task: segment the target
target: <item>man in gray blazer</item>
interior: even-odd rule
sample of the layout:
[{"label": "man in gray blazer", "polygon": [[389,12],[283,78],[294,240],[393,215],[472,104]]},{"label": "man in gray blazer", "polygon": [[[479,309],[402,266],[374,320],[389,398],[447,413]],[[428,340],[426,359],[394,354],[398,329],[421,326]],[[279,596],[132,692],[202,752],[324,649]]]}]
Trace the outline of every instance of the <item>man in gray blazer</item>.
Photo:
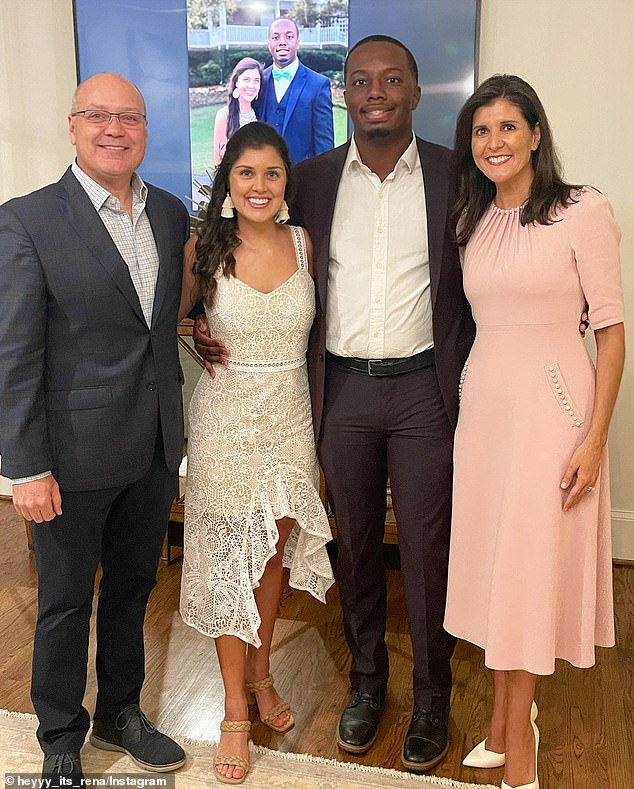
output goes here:
[{"label": "man in gray blazer", "polygon": [[143,159],[147,138],[146,108],[142,95],[132,83],[116,74],[97,74],[78,86],[67,122],[77,158],[59,182],[0,206],[0,447],[3,474],[12,479],[14,508],[33,523],[33,541],[39,581],[31,697],[40,722],[37,735],[44,754],[43,776],[81,778],[82,771],[79,753],[89,727],[89,714],[82,705],[86,681],[90,619],[95,575],[99,563],[103,571],[99,589],[96,666],[98,689],[91,740],[96,747],[128,753],[139,766],[165,772],[184,765],[185,753],[174,741],[157,731],[138,706],[144,675],[143,623],[148,597],[156,581],[156,572],[182,452],[182,379],[177,350],[176,327],[182,275],[182,248],[188,234],[188,213],[177,198],[142,181],[135,171]]}]

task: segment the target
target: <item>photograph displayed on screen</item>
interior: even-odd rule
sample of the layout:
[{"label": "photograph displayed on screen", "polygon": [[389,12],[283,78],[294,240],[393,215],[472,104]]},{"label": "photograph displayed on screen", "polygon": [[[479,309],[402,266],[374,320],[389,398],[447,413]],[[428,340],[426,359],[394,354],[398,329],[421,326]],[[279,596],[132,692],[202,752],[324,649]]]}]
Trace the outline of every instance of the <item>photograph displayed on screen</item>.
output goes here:
[{"label": "photograph displayed on screen", "polygon": [[[214,132],[218,125],[217,147],[220,151],[225,134],[256,115],[277,127],[288,142],[294,162],[344,142],[349,134],[343,87],[343,66],[348,47],[367,35],[381,33],[396,37],[411,49],[418,64],[422,98],[413,120],[415,133],[427,140],[451,147],[457,112],[473,89],[478,22],[478,0],[391,0],[390,4],[371,0],[134,0],[74,0],[78,80],[102,71],[116,71],[136,83],[146,99],[150,133],[145,159],[139,171],[144,179],[175,194],[190,210],[202,197],[195,183],[209,185],[218,157],[214,150]],[[275,42],[269,40],[269,25],[281,16],[284,21],[275,32]],[[279,63],[273,64],[272,49]]]},{"label": "photograph displayed on screen", "polygon": [[187,0],[190,121],[193,181],[206,184],[221,159],[228,139],[240,126],[257,119],[272,124],[286,140],[293,164],[342,144],[347,139],[347,115],[343,97],[343,67],[348,45],[348,0],[320,3],[291,0],[259,2]]}]

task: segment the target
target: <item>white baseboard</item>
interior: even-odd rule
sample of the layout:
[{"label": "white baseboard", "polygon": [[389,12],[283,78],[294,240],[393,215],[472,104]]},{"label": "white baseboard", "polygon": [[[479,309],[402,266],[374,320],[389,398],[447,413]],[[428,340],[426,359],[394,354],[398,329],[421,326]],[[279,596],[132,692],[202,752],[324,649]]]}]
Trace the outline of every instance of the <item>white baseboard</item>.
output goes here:
[{"label": "white baseboard", "polygon": [[612,510],[612,518],[613,558],[634,561],[634,511],[622,510]]}]

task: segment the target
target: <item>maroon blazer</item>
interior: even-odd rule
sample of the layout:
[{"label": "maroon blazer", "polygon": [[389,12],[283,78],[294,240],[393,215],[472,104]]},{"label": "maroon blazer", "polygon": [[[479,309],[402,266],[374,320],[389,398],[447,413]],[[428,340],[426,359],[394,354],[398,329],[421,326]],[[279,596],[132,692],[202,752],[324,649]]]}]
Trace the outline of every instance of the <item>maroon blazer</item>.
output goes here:
[{"label": "maroon blazer", "polygon": [[[450,423],[455,427],[458,414],[458,390],[459,376],[474,339],[475,329],[470,308],[462,288],[462,274],[457,247],[448,233],[448,216],[454,197],[451,174],[451,150],[416,137],[424,178],[430,265],[433,331],[437,376]],[[315,437],[319,440],[322,421],[325,384],[326,312],[330,233],[339,183],[349,147],[348,143],[299,164],[294,168],[294,194],[292,202],[292,222],[308,229],[314,248],[314,272],[317,296],[316,314],[310,336],[307,358]]]}]

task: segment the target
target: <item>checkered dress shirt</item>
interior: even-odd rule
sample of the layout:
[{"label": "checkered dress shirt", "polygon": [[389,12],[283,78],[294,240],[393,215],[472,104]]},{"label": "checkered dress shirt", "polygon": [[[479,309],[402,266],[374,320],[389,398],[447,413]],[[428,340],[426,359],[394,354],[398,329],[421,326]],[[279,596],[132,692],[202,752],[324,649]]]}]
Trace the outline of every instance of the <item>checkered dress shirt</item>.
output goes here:
[{"label": "checkered dress shirt", "polygon": [[132,179],[132,220],[126,211],[121,209],[120,201],[93,180],[73,162],[72,171],[85,191],[99,215],[119,252],[129,268],[131,278],[139,298],[142,310],[149,327],[151,325],[154,296],[159,267],[159,260],[155,241],[149,220],[145,211],[147,188],[138,174],[134,173]]}]

